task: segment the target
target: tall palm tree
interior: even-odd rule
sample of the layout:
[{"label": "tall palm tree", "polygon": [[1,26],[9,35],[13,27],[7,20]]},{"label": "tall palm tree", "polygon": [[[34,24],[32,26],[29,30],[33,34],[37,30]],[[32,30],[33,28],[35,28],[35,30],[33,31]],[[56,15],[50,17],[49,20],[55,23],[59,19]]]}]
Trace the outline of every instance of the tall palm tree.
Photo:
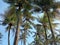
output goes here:
[{"label": "tall palm tree", "polygon": [[[18,0],[17,1],[13,0],[4,0],[11,5],[12,7],[12,5],[15,6],[15,2],[16,2],[18,7],[19,7],[19,9],[15,9],[15,12],[17,20],[17,24],[15,36],[14,43],[13,45],[18,45],[18,41],[19,37],[18,39],[19,35],[19,31],[20,21],[19,22],[20,18],[20,17],[18,13],[19,12],[21,7],[20,2],[18,2]],[[12,11],[12,13],[13,13],[13,12]]]},{"label": "tall palm tree", "polygon": [[[46,12],[48,18],[48,22],[50,27],[50,29],[52,33],[52,37],[54,41],[54,44],[56,45],[55,40],[54,32],[53,31],[52,26],[50,21],[50,17],[48,13],[49,13],[49,9],[51,8],[53,4],[53,0],[39,0],[41,1],[38,0],[33,2],[38,5],[38,6],[42,8],[42,10]],[[37,4],[37,2],[38,2],[38,3]]]},{"label": "tall palm tree", "polygon": [[[23,8],[25,9],[27,9],[23,11],[23,16],[25,17],[26,15],[26,20],[28,20],[29,22],[30,17],[29,19],[28,12],[26,13],[25,14],[26,10],[29,10],[30,8],[30,7],[29,3],[24,0],[25,1],[23,1],[19,2],[19,6],[20,8],[18,10],[20,9],[20,11],[23,4]],[[18,35],[19,31],[17,32],[16,30],[16,35],[14,45],[17,45],[18,41],[18,39],[19,33]],[[18,24],[20,24],[19,19],[19,14],[17,18],[18,18],[17,24],[20,26],[22,26]],[[26,38],[24,33],[24,38],[25,36],[24,41],[24,45],[26,45],[25,40],[26,42],[25,38]],[[18,25],[17,28],[19,28]],[[26,33],[26,31],[23,32]],[[22,5],[21,3],[22,2]],[[28,3],[28,4],[27,5],[27,3]],[[26,6],[27,6],[27,7],[26,8]],[[28,17],[27,18],[27,16],[28,16]],[[25,30],[26,30],[26,29],[25,28]],[[16,40],[16,38],[17,38],[17,39]]]},{"label": "tall palm tree", "polygon": [[16,25],[16,17],[14,13],[15,13],[15,9],[14,6],[12,7],[10,7],[9,10],[5,11],[5,13],[3,17],[4,17],[4,19],[2,25],[7,26],[5,25],[9,25],[6,27],[6,31],[8,31],[8,45],[10,45],[10,29],[13,29],[11,27]]},{"label": "tall palm tree", "polygon": [[[11,22],[7,28],[9,28],[7,29],[8,30],[8,45],[10,45],[10,30],[12,25]],[[9,30],[8,29],[9,29]]]}]

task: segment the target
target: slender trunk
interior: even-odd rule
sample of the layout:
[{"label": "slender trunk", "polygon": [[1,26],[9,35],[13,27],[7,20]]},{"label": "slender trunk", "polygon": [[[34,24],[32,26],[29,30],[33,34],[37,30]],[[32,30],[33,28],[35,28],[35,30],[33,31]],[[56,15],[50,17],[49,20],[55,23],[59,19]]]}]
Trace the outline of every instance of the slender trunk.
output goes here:
[{"label": "slender trunk", "polygon": [[26,45],[26,29],[24,32],[24,45]]},{"label": "slender trunk", "polygon": [[24,45],[26,45],[26,39],[24,39]]},{"label": "slender trunk", "polygon": [[9,27],[8,36],[8,45],[10,45],[10,28],[12,27]]},{"label": "slender trunk", "polygon": [[[17,15],[17,28],[16,28],[16,33],[15,33],[14,44],[13,45],[18,45],[18,40],[19,40],[19,32],[20,32],[19,26],[20,26],[20,18],[19,18],[20,16],[18,14],[16,14]],[[16,12],[17,13],[17,12]]]},{"label": "slender trunk", "polygon": [[45,37],[46,41],[45,45],[48,45],[48,40],[46,31],[47,29],[46,28],[46,24],[44,22],[43,25],[45,32]]},{"label": "slender trunk", "polygon": [[53,40],[54,44],[55,45],[56,45],[54,33],[52,27],[50,20],[50,18],[48,12],[49,11],[46,11],[47,15],[50,28],[52,35]]},{"label": "slender trunk", "polygon": [[10,31],[9,29],[8,36],[8,45],[10,45]]}]

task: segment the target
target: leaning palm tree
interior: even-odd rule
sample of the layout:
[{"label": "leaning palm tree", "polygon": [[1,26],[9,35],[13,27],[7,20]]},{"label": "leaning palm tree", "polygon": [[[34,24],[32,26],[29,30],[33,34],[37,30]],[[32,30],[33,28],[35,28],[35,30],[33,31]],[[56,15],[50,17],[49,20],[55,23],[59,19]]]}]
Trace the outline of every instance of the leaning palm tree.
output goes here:
[{"label": "leaning palm tree", "polygon": [[[26,6],[24,5],[23,9],[24,8],[24,9],[22,13],[23,13],[23,16],[25,19],[23,22],[27,20],[28,22],[30,22],[30,18],[33,18],[29,16],[29,12],[28,11],[30,10],[27,7],[30,6],[26,4]],[[22,38],[23,38],[23,41],[24,41],[24,45],[26,45],[26,32],[27,32],[27,29],[25,29],[27,27],[25,26],[25,28],[24,28],[24,33],[22,34],[23,36]],[[26,12],[26,10],[28,9],[28,11]],[[24,2],[23,4],[26,3]],[[27,7],[26,7],[27,6]],[[26,8],[27,8],[27,9]],[[26,25],[26,24],[25,24]],[[20,25],[21,26],[21,25]],[[19,32],[19,31],[18,32]],[[15,44],[14,45],[15,45]]]},{"label": "leaning palm tree", "polygon": [[[6,31],[8,31],[8,45],[10,45],[10,31],[11,27],[16,25],[16,16],[13,15],[16,15],[12,12],[14,12],[14,7],[12,7],[7,11],[6,12],[4,15],[5,15],[4,18],[4,22],[3,20],[2,25],[4,25],[4,26],[8,24],[7,29],[6,27]],[[13,9],[13,10],[12,11],[12,9]]]},{"label": "leaning palm tree", "polygon": [[[37,0],[32,2],[35,2],[33,3],[39,6],[37,7],[40,7],[42,11],[44,11],[46,13],[48,20],[48,24],[49,22],[50,29],[52,33],[52,36],[54,44],[56,45],[55,40],[54,32],[53,31],[52,26],[50,21],[49,10],[53,5],[54,1],[53,3],[53,0],[39,0],[41,1]],[[37,2],[38,2],[38,3],[37,4]],[[53,7],[53,9],[54,9],[54,8]]]},{"label": "leaning palm tree", "polygon": [[[42,25],[38,27],[42,27],[41,26],[45,29],[43,29],[44,31],[45,36],[44,36],[46,40],[45,45],[48,45],[50,43],[50,39],[48,39],[48,33],[47,35],[48,30],[46,29],[50,29],[49,25],[48,24],[48,19],[46,15],[44,15],[41,19],[40,17],[37,19],[41,24]],[[53,27],[54,30],[54,26],[55,28],[57,24],[55,24],[51,23]],[[52,19],[54,18],[50,17],[51,18],[51,22],[54,20]],[[39,23],[39,25],[40,25],[40,24]],[[39,29],[40,28],[38,28],[38,29]]]}]

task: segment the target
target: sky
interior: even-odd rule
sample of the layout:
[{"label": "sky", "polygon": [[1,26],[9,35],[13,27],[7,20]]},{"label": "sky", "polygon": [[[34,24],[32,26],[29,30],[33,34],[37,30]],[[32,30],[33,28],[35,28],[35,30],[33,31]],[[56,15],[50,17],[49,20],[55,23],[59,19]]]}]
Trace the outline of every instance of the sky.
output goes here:
[{"label": "sky", "polygon": [[0,13],[4,13],[4,12],[7,8],[9,6],[6,2],[5,4],[2,0],[0,0]]},{"label": "sky", "polygon": [[[5,33],[5,28],[7,27],[0,25],[0,32],[3,32],[1,33],[5,35],[3,35],[4,39],[3,37],[0,45],[5,45],[6,44],[7,45],[7,40],[6,36],[7,38],[7,33]],[[1,0],[0,1],[0,14],[3,13],[4,13],[4,12],[7,8],[9,5],[5,3]],[[0,15],[0,19],[1,21],[1,17]]]},{"label": "sky", "polygon": [[[6,26],[4,26],[0,25],[0,32],[2,32],[3,36],[2,40],[2,44],[0,44],[1,45],[7,45],[7,32],[5,30]],[[0,14],[3,13],[4,13],[5,9],[6,11],[9,5],[5,3],[1,0],[0,1]],[[13,45],[13,41],[12,39],[11,41],[11,45]],[[28,41],[32,42],[29,40],[34,40],[30,38],[29,39]],[[0,15],[0,21],[2,17]],[[11,38],[13,39],[14,37],[13,38],[11,34]],[[60,1],[60,0],[57,0],[59,1]],[[37,22],[36,20],[35,22]]]}]

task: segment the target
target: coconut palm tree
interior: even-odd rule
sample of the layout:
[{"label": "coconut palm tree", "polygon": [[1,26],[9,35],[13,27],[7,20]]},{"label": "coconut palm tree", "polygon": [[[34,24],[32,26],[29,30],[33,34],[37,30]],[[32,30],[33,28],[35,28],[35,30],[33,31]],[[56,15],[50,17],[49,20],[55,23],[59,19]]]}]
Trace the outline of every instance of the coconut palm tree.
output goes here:
[{"label": "coconut palm tree", "polygon": [[[20,29],[19,30],[20,24],[20,18],[22,18],[20,14],[19,14],[21,10],[22,6],[22,3],[24,5],[23,8],[26,8],[26,5],[28,10],[29,9],[30,9],[29,5],[30,7],[29,3],[27,1],[23,2],[25,1],[21,1],[17,0],[18,1],[12,0],[6,0],[4,1],[8,3],[12,6],[10,7],[14,6],[14,7],[17,6],[19,8],[15,10],[15,9],[15,8],[11,10],[12,13],[14,14],[15,13],[16,14],[17,22],[16,33],[15,34],[14,45],[18,45],[18,40]],[[26,20],[29,20],[27,16]],[[12,10],[14,10],[16,11],[16,13],[13,11]],[[16,4],[17,5],[15,5],[15,4]],[[24,10],[24,12],[25,12],[25,11]],[[24,17],[25,17],[25,16],[24,15]],[[27,4],[27,3],[28,3],[28,4]]]},{"label": "coconut palm tree", "polygon": [[[52,37],[54,41],[54,44],[56,45],[55,40],[54,32],[53,31],[52,26],[50,21],[49,10],[52,6],[53,4],[53,0],[39,0],[41,1],[38,0],[37,1],[33,1],[34,3],[35,4],[42,8],[42,10],[46,13],[48,20],[48,24],[49,22],[50,29],[52,33]],[[37,2],[38,2],[38,3],[37,4]]]},{"label": "coconut palm tree", "polygon": [[[17,7],[14,7],[16,16],[17,20],[17,26],[15,35],[14,44],[12,45],[18,45],[18,43],[19,31],[20,22],[19,19],[20,21],[20,16],[19,15],[21,14],[17,13],[20,11],[21,6],[18,1],[16,1],[17,5],[15,5],[15,0],[6,0],[4,1],[8,3],[12,6],[13,5],[14,6],[18,6],[19,8],[20,9],[15,9]],[[14,14],[13,11],[12,13]]]},{"label": "coconut palm tree", "polygon": [[[4,16],[4,20],[2,24],[3,26],[4,24],[4,26],[8,24],[7,28],[6,26],[6,31],[8,31],[8,45],[10,45],[10,31],[11,27],[16,25],[16,16],[13,16],[16,14],[13,14],[14,10],[14,7],[12,7],[7,11],[6,12],[4,15],[6,16]],[[12,9],[13,9],[13,10],[12,11]]]}]

